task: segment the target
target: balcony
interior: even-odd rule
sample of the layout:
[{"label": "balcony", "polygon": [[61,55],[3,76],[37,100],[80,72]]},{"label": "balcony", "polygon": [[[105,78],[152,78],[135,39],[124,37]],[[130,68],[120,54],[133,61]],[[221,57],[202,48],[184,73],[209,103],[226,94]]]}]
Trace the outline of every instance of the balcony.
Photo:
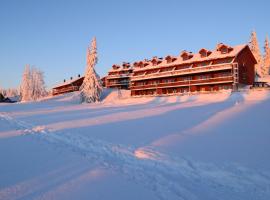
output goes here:
[{"label": "balcony", "polygon": [[68,87],[64,87],[59,89],[53,89],[53,95],[56,95],[70,92],[77,91],[79,90],[79,86],[66,86]]},{"label": "balcony", "polygon": [[236,63],[229,63],[225,64],[221,64],[204,66],[200,67],[183,69],[179,70],[174,70],[167,72],[161,72],[157,73],[149,74],[134,76],[131,77],[131,81],[144,80],[156,78],[166,77],[170,77],[174,76],[192,74],[204,72],[208,72],[215,71],[232,69],[235,64]]},{"label": "balcony", "polygon": [[128,78],[132,75],[130,74],[120,74],[122,75],[116,74],[118,75],[109,75],[105,78],[108,79],[115,79]]},{"label": "balcony", "polygon": [[110,87],[119,86],[127,85],[128,86],[129,85],[129,81],[122,81],[118,82],[108,82],[106,85],[106,87]]},{"label": "balcony", "polygon": [[171,87],[192,86],[190,85],[203,85],[219,83],[233,83],[233,77],[231,76],[227,76],[225,77],[221,77],[205,79],[193,80],[188,80],[175,82],[163,83],[148,85],[139,85],[135,86],[133,85],[131,86],[131,90],[135,90],[150,89],[162,88]]}]

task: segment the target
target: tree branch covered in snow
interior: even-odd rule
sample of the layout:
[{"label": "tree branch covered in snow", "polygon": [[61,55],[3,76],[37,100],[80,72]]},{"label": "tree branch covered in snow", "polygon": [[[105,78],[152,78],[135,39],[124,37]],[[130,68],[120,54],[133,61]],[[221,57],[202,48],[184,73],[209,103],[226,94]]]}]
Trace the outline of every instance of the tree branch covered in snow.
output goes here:
[{"label": "tree branch covered in snow", "polygon": [[26,65],[23,75],[21,85],[20,87],[21,101],[33,101],[37,100],[42,97],[46,96],[47,94],[45,87],[44,76],[43,72],[38,69],[34,67],[31,68],[30,65]]},{"label": "tree branch covered in snow", "polygon": [[87,50],[87,63],[85,77],[82,85],[80,89],[81,93],[81,101],[84,102],[89,103],[96,102],[100,101],[100,98],[102,90],[102,86],[101,81],[99,76],[96,72],[95,69],[95,65],[96,65],[98,60],[97,55],[96,37],[92,39],[91,45]]}]

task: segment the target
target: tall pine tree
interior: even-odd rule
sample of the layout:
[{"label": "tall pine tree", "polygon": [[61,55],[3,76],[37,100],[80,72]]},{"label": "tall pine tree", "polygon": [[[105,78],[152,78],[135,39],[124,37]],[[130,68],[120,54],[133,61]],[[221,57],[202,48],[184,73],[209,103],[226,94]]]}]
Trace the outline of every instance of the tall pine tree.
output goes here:
[{"label": "tall pine tree", "polygon": [[257,61],[257,64],[255,66],[255,71],[258,76],[262,77],[264,73],[262,67],[262,58],[258,42],[256,33],[254,30],[251,34],[251,38],[249,44],[249,46],[253,54]]},{"label": "tall pine tree", "polygon": [[264,49],[264,54],[265,52],[264,57],[264,67],[266,74],[264,75],[269,75],[270,71],[270,51],[269,42],[268,35],[265,40]]},{"label": "tall pine tree", "polygon": [[85,75],[83,83],[80,89],[81,93],[81,101],[84,102],[89,103],[96,102],[100,101],[100,98],[102,90],[102,86],[100,78],[96,72],[95,69],[95,64],[96,66],[98,60],[97,55],[97,51],[96,38],[94,37],[91,43],[91,45],[87,50],[87,63]]}]

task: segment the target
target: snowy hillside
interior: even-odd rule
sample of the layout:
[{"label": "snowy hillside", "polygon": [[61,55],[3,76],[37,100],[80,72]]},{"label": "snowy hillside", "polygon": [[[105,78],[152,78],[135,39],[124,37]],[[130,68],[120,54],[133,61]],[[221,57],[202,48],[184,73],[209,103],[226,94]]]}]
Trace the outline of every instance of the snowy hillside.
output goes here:
[{"label": "snowy hillside", "polygon": [[114,91],[106,90],[102,102],[93,104],[79,104],[79,93],[74,93],[48,98],[38,102],[10,104],[0,104],[0,199],[55,199],[59,200],[74,199],[118,199],[162,199],[212,200],[221,199],[250,200],[257,199],[266,200],[270,199],[270,138],[269,123],[270,91],[250,91],[234,93],[224,92],[212,94],[185,96],[130,98],[129,91]]}]

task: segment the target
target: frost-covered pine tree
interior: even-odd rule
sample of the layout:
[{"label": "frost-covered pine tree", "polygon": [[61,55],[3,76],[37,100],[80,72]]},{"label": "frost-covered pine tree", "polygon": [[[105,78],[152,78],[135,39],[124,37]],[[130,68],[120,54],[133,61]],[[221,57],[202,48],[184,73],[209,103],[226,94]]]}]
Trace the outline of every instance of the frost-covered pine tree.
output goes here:
[{"label": "frost-covered pine tree", "polygon": [[257,61],[257,64],[255,66],[255,71],[258,76],[262,77],[264,73],[262,67],[262,58],[259,45],[257,38],[256,32],[254,31],[252,31],[251,36],[250,43],[249,41],[249,46],[253,54]]},{"label": "frost-covered pine tree", "polygon": [[96,102],[100,101],[100,98],[102,90],[103,89],[99,75],[96,73],[95,69],[95,65],[96,65],[98,60],[97,55],[96,37],[92,39],[91,45],[87,50],[87,63],[85,75],[83,83],[80,89],[81,93],[81,101],[84,102],[89,103]]},{"label": "frost-covered pine tree", "polygon": [[32,76],[31,72],[30,65],[26,65],[23,73],[22,80],[20,87],[21,101],[28,101],[32,100],[33,87]]},{"label": "frost-covered pine tree", "polygon": [[270,52],[269,41],[268,37],[266,37],[264,47],[264,67],[265,75],[269,75],[270,73]]}]

